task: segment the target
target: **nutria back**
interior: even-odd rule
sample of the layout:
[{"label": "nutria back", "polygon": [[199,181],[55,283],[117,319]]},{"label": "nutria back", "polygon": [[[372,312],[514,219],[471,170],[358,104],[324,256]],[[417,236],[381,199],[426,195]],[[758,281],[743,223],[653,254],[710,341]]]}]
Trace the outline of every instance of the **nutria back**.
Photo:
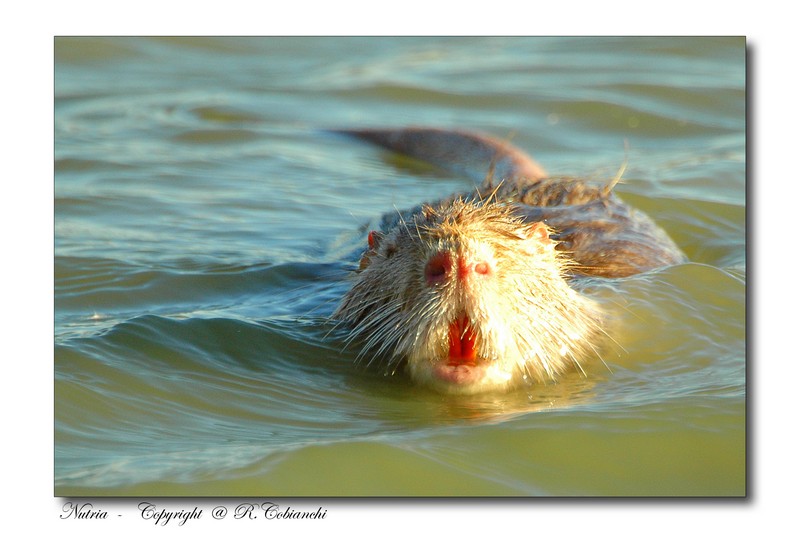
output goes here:
[{"label": "nutria back", "polygon": [[[545,222],[552,230],[551,238],[557,242],[558,249],[570,253],[575,271],[590,276],[625,277],[657,268],[686,262],[685,255],[668,235],[647,215],[623,202],[608,183],[596,183],[572,177],[549,177],[542,167],[518,148],[508,142],[478,133],[427,128],[338,130],[343,133],[482,181],[476,189],[463,191],[450,197],[477,200],[490,197],[499,202],[511,202],[525,222]],[[419,210],[419,206],[402,213],[388,213],[381,224],[384,229]]]}]

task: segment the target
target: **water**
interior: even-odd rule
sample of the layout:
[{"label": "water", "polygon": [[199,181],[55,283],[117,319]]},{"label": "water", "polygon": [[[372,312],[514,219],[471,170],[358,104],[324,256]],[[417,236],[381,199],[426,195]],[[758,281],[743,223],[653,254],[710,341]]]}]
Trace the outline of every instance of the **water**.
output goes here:
[{"label": "water", "polygon": [[[745,494],[745,95],[744,40],[720,38],[462,38],[60,39],[55,42],[55,494],[59,495],[283,495],[287,496],[464,495],[739,495]],[[655,218],[686,252],[692,262],[591,288],[591,292],[621,317],[620,348],[583,376],[570,376],[560,383],[491,397],[444,398],[376,369],[357,368],[325,322],[346,288],[354,257],[370,225],[383,213],[470,187],[469,181],[321,131],[326,128],[409,124],[478,129],[515,140],[553,173],[609,178],[629,158],[620,195]]]}]

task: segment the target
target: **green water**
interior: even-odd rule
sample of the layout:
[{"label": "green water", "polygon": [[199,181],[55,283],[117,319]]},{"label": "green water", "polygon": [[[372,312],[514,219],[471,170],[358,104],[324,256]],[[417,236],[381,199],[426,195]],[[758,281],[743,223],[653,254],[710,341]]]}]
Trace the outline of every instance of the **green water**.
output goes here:
[{"label": "green water", "polygon": [[[746,486],[745,362],[745,74],[743,38],[450,38],[96,39],[60,38],[55,40],[55,494],[60,495],[366,496],[485,495],[744,495]],[[692,262],[591,288],[591,293],[619,316],[618,349],[584,376],[569,376],[559,383],[492,397],[445,398],[373,369],[356,368],[352,355],[330,333],[326,319],[345,290],[353,256],[369,227],[382,213],[469,188],[469,180],[395,158],[376,149],[323,133],[324,128],[410,124],[478,129],[515,140],[553,174],[613,176],[626,156],[629,164],[618,193],[657,220],[686,252]]]}]

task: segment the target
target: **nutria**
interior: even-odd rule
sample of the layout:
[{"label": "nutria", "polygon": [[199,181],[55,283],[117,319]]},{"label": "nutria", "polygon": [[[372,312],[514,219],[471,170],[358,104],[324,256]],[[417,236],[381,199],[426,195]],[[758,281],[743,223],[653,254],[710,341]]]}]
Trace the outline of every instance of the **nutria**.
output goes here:
[{"label": "nutria", "polygon": [[371,231],[352,286],[333,316],[361,345],[360,360],[381,364],[393,371],[403,366],[414,381],[445,392],[464,393],[504,390],[527,383],[550,382],[570,370],[584,371],[581,363],[591,358],[600,359],[606,339],[606,316],[600,305],[576,290],[579,278],[627,276],[685,261],[683,253],[649,217],[625,204],[613,192],[614,183],[596,184],[573,178],[550,178],[534,160],[511,144],[483,134],[423,128],[395,130],[355,130],[339,131],[439,166],[484,179],[476,190],[384,217],[379,231]]}]

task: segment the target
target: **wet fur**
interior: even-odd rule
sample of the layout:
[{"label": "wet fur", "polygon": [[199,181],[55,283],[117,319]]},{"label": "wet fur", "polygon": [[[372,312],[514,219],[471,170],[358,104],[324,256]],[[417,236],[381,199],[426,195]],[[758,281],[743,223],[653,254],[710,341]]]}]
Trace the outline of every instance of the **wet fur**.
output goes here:
[{"label": "wet fur", "polygon": [[[506,389],[526,383],[552,381],[565,372],[582,369],[585,360],[599,357],[605,338],[603,313],[597,304],[569,285],[578,276],[622,277],[686,260],[684,255],[660,227],[648,217],[618,199],[609,185],[596,185],[574,178],[550,178],[530,157],[508,143],[480,134],[431,129],[361,130],[346,133],[437,165],[486,178],[476,190],[384,217],[381,231],[373,234],[370,248],[363,255],[358,276],[333,317],[362,344],[359,359],[371,364],[379,361],[390,369],[405,367],[414,381],[448,392],[468,393]],[[437,380],[436,368],[447,358],[448,327],[462,315],[467,317],[477,339],[481,380],[465,385]],[[424,267],[438,253],[490,258],[493,274],[462,282],[452,278],[436,284],[426,283]]]}]

